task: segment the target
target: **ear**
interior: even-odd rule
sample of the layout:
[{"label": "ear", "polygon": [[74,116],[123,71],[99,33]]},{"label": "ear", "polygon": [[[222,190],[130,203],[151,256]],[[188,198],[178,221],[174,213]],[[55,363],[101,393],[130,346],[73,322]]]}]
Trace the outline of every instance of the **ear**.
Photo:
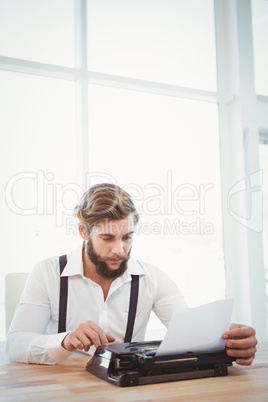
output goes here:
[{"label": "ear", "polygon": [[88,240],[88,234],[87,230],[84,225],[80,224],[79,225],[79,232],[81,236],[83,239],[84,240]]}]

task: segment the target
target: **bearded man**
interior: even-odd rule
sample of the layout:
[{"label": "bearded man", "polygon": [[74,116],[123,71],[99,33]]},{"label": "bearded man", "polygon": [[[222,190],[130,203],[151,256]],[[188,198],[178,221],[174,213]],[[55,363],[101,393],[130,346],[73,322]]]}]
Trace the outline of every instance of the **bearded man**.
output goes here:
[{"label": "bearded man", "polygon": [[[168,326],[173,310],[187,308],[183,297],[176,285],[165,273],[150,264],[138,261],[130,257],[134,233],[139,217],[131,197],[120,187],[106,183],[93,186],[85,193],[74,212],[79,221],[79,231],[83,241],[78,249],[65,256],[51,258],[40,263],[31,271],[8,333],[6,352],[9,362],[19,362],[45,364],[55,364],[78,351],[93,353],[98,346],[105,346],[108,342],[143,341],[151,310],[155,313],[165,326]],[[237,364],[246,365],[251,364],[255,356],[257,342],[254,328],[233,323],[230,330],[223,334],[228,349],[226,353],[236,357]]]}]

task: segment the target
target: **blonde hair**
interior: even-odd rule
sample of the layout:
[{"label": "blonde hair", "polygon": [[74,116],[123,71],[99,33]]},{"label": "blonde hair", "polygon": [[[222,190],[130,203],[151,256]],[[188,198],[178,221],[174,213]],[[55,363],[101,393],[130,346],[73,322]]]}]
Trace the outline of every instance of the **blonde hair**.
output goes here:
[{"label": "blonde hair", "polygon": [[81,224],[90,232],[94,225],[103,220],[118,220],[126,218],[128,215],[133,214],[135,224],[139,221],[139,216],[132,200],[128,193],[118,186],[110,183],[101,183],[93,186],[86,191],[82,197],[79,203],[75,208],[74,212],[74,216],[78,218]]}]

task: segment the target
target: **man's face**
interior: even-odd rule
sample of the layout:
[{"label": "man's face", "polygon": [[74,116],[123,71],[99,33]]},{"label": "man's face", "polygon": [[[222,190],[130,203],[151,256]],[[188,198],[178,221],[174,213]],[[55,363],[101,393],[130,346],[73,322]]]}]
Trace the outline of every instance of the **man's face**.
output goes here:
[{"label": "man's face", "polygon": [[86,253],[89,258],[96,267],[96,270],[99,275],[106,279],[116,278],[122,275],[126,271],[127,265],[131,250],[135,226],[134,222],[133,215],[130,215],[126,218],[121,220],[111,221],[102,221],[93,227],[86,245]]}]

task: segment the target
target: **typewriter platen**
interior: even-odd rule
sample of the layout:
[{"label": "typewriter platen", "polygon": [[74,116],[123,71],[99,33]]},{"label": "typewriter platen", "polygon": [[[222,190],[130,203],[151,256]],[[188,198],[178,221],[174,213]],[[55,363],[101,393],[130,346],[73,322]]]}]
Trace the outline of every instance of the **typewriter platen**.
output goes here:
[{"label": "typewriter platen", "polygon": [[105,348],[101,347],[97,348],[95,354],[87,364],[86,370],[100,378],[118,386],[124,387],[162,382],[227,375],[228,373],[228,366],[231,366],[234,359],[228,356],[225,351],[201,353],[191,353],[156,356],[156,352],[161,341],[148,341],[150,342],[111,344]]}]

